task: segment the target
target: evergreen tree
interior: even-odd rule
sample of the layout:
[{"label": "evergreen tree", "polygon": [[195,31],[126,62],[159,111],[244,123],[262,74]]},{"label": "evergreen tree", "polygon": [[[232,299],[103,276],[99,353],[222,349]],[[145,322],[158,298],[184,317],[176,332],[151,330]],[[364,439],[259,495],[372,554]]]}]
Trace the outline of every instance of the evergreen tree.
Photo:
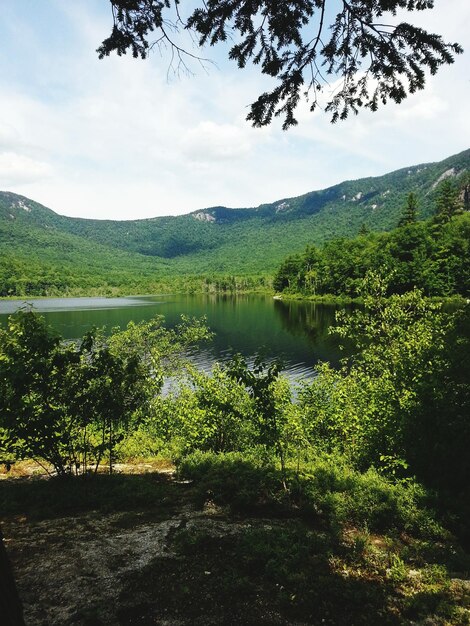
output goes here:
[{"label": "evergreen tree", "polygon": [[461,207],[458,190],[454,182],[447,177],[438,187],[436,199],[436,213],[434,219],[435,223],[439,224],[448,222],[453,216],[461,212]]},{"label": "evergreen tree", "polygon": [[104,40],[98,50],[100,59],[115,51],[119,56],[130,50],[134,57],[146,58],[153,47],[170,47],[175,72],[187,70],[186,60],[196,57],[194,52],[186,50],[173,40],[174,32],[189,30],[200,46],[233,40],[227,56],[243,69],[250,62],[256,64],[262,73],[279,82],[274,88],[261,94],[253,104],[247,117],[256,127],[270,124],[274,116],[282,116],[284,129],[296,124],[295,111],[302,97],[308,97],[311,112],[322,107],[318,97],[320,92],[329,92],[328,77],[342,78],[341,85],[323,108],[335,122],[364,107],[374,111],[389,100],[399,103],[409,94],[425,87],[426,70],[435,75],[440,66],[453,63],[455,55],[463,51],[459,43],[446,43],[440,35],[429,32],[409,20],[397,23],[393,18],[398,10],[413,13],[433,8],[433,0],[361,0],[333,2],[329,0],[298,0],[287,2],[235,2],[231,0],[211,0],[191,3],[186,21],[179,0],[111,0],[113,23],[111,35]]},{"label": "evergreen tree", "polygon": [[470,211],[470,174],[468,171],[464,178],[463,182],[461,196],[462,194],[463,206],[463,211]]},{"label": "evergreen tree", "polygon": [[418,204],[416,194],[412,192],[408,194],[406,206],[404,208],[403,213],[398,225],[403,226],[417,222],[417,214]]}]

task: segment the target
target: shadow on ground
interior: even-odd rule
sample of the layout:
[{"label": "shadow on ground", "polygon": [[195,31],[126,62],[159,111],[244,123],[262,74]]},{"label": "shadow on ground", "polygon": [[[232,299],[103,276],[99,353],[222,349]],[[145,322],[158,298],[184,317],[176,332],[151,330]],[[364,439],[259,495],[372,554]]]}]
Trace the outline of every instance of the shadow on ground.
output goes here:
[{"label": "shadow on ground", "polygon": [[91,479],[51,480],[5,480],[0,483],[0,503],[4,533],[29,626],[181,625],[242,624],[271,625],[332,624],[352,626],[364,624],[469,624],[468,557],[448,539],[417,537],[396,527],[379,531],[342,520],[312,503],[300,504],[299,498],[283,494],[281,477],[275,470],[231,465],[233,484],[227,484],[219,469],[205,466],[199,475],[193,466],[193,481],[184,481],[167,474],[96,476]]}]

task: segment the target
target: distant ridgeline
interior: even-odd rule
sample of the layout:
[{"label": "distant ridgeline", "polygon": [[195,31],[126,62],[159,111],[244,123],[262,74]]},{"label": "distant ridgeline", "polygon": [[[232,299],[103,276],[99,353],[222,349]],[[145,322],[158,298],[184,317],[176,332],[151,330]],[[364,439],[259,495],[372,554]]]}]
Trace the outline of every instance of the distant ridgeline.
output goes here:
[{"label": "distant ridgeline", "polygon": [[[176,289],[183,291],[236,291],[270,288],[272,276],[287,254],[299,253],[307,245],[320,245],[339,237],[352,237],[370,231],[390,231],[397,226],[410,193],[414,193],[418,208],[418,220],[425,220],[433,216],[442,184],[449,184],[463,194],[470,169],[470,149],[441,162],[410,167],[379,177],[344,182],[327,189],[253,208],[235,209],[216,207],[200,210],[187,215],[128,221],[98,220],[65,217],[27,198],[6,192],[0,192],[0,296],[137,293]],[[373,247],[393,246],[395,236],[363,235],[353,244],[340,244],[358,252],[362,244],[365,254],[373,255]],[[277,288],[314,289],[316,293],[327,287],[311,273],[304,283],[286,274],[287,283],[283,284],[277,273]],[[433,263],[448,267],[445,253],[434,252]],[[443,224],[440,238],[454,227]],[[410,229],[410,236],[418,236],[421,226]],[[354,287],[345,289],[341,283],[341,293],[354,293]],[[426,240],[434,241],[436,234],[430,229]],[[451,253],[453,258],[461,255],[458,250]],[[432,286],[430,293],[442,289]],[[305,271],[314,271],[313,265]]]}]

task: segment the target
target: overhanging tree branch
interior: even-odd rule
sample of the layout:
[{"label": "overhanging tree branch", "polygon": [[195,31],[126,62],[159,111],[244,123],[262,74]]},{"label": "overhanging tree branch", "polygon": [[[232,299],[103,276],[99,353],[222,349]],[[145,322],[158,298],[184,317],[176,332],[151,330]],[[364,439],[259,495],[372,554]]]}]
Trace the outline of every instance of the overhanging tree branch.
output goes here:
[{"label": "overhanging tree branch", "polygon": [[[325,111],[331,113],[331,121],[335,122],[364,107],[373,111],[390,100],[399,103],[411,93],[424,88],[426,73],[435,74],[442,65],[453,63],[455,55],[463,51],[459,43],[447,43],[438,35],[406,22],[392,24],[382,19],[384,15],[395,17],[398,10],[416,12],[434,8],[434,0],[342,0],[339,4],[330,0],[202,0],[185,21],[180,14],[180,0],[110,0],[113,14],[113,26],[111,34],[98,49],[100,59],[115,51],[119,56],[130,51],[134,57],[146,58],[153,46],[164,43],[172,49],[173,58],[178,58],[178,66],[187,69],[185,58],[203,59],[183,48],[170,37],[167,31],[189,31],[197,36],[199,47],[228,41],[229,35],[234,41],[227,54],[242,69],[250,62],[260,66],[261,73],[276,79],[279,83],[272,90],[261,94],[251,106],[247,119],[256,127],[268,125],[274,117],[282,116],[284,130],[298,123],[294,114],[302,95],[308,98],[311,90],[315,94],[309,110],[314,111],[318,105],[318,94],[324,92],[331,82],[343,78],[342,85],[326,102]],[[327,15],[332,15],[327,29]]]}]

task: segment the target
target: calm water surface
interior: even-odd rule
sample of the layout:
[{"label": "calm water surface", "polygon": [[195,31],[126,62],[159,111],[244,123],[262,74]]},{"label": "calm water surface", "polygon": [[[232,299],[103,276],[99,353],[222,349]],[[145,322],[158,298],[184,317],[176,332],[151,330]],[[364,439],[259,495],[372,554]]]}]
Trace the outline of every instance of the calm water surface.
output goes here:
[{"label": "calm water surface", "polygon": [[249,359],[260,351],[267,360],[279,357],[283,358],[288,376],[293,380],[312,376],[315,364],[319,361],[329,361],[336,364],[341,356],[337,341],[328,334],[328,328],[333,322],[337,306],[305,302],[285,302],[262,296],[182,295],[164,295],[160,296],[140,296],[117,298],[69,298],[37,299],[0,301],[0,325],[5,325],[8,315],[27,303],[31,303],[62,336],[68,339],[81,337],[91,326],[125,327],[130,320],[137,322],[149,319],[156,315],[163,315],[168,326],[172,326],[180,321],[181,314],[198,317],[206,316],[208,325],[215,334],[214,339],[200,348],[193,358],[200,368],[208,370],[214,362],[227,360],[233,353],[240,352]]}]

